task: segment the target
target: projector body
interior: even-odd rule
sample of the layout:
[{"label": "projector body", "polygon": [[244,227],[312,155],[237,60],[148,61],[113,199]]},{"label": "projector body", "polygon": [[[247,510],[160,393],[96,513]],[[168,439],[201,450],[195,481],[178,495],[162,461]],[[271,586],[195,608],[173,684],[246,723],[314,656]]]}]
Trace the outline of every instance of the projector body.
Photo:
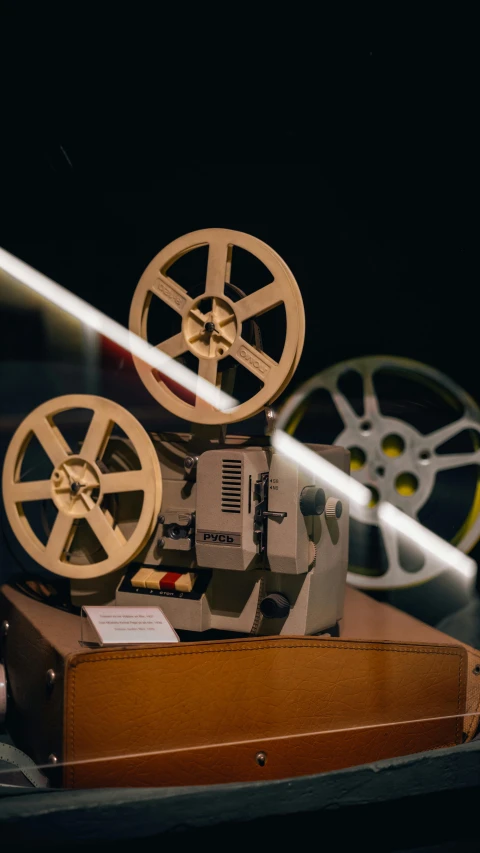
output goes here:
[{"label": "projector body", "polygon": [[[241,439],[200,451],[193,436],[154,437],[162,474],[163,494],[159,523],[147,547],[129,569],[116,590],[116,601],[120,606],[158,603],[175,629],[201,632],[211,629],[244,633],[289,633],[312,634],[332,628],[341,619],[348,557],[348,505],[326,490],[287,457],[252,439]],[[310,445],[311,449],[347,474],[349,470],[349,453],[341,447]]]}]

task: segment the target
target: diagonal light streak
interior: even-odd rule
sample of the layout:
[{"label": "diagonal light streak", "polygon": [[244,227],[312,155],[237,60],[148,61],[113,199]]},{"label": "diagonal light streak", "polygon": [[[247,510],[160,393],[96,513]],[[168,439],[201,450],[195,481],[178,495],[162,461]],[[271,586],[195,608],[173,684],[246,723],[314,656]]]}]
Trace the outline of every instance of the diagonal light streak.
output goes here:
[{"label": "diagonal light streak", "polygon": [[271,437],[271,442],[277,451],[289,457],[307,472],[327,483],[343,495],[361,505],[365,506],[371,501],[371,494],[369,489],[351,477],[282,430],[276,429]]},{"label": "diagonal light streak", "polygon": [[[476,576],[477,565],[474,560],[415,520],[388,502],[381,502],[377,509],[377,516],[379,520],[393,528],[400,534],[412,541],[419,548],[435,557],[447,566],[456,570],[470,580]],[[284,454],[310,474],[329,485],[352,501],[364,506],[370,502],[371,494],[368,488],[343,472],[331,463],[320,457],[316,453],[282,430],[277,428],[271,436],[271,442],[277,451]]]},{"label": "diagonal light streak", "polygon": [[413,542],[419,547],[447,565],[455,569],[469,579],[475,578],[477,567],[476,562],[458,549],[394,506],[389,502],[380,502],[377,509],[378,518],[383,522],[393,528],[399,533]]},{"label": "diagonal light streak", "polygon": [[217,409],[227,411],[238,405],[238,401],[203,378],[199,377],[187,367],[177,362],[82,299],[6,251],[0,248],[0,268],[11,276],[78,320],[131,353]]}]

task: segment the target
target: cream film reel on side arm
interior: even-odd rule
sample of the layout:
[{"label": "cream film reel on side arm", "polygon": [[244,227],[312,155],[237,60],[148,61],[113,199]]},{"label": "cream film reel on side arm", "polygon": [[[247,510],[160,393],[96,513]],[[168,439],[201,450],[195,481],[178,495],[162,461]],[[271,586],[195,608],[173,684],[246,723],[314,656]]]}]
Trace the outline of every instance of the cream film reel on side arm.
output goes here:
[{"label": "cream film reel on side arm", "polygon": [[[4,462],[2,484],[5,511],[12,529],[19,543],[38,564],[53,573],[77,580],[87,580],[105,575],[124,566],[138,554],[152,533],[160,510],[162,495],[160,466],[150,438],[138,421],[125,409],[112,401],[92,395],[67,395],[46,402],[30,413],[18,427],[9,445]],[[74,410],[89,410],[93,416],[78,450],[70,446],[61,428],[55,422],[56,416]],[[50,475],[41,479],[25,479],[30,474],[22,466],[32,438],[37,440],[50,464]],[[40,537],[38,525],[29,518],[28,506],[48,503],[51,509],[50,523]],[[117,461],[126,454],[112,453],[110,447],[116,425],[127,438],[116,439],[129,445],[131,462],[124,463]]]}]

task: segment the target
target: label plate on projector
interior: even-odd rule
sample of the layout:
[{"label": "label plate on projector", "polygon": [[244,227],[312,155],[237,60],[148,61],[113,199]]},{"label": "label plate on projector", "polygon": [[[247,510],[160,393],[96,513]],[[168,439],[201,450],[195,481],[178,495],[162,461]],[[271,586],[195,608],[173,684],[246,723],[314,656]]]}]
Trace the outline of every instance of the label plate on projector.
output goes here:
[{"label": "label plate on projector", "polygon": [[196,530],[196,543],[198,544],[238,546],[241,546],[241,533],[236,533],[201,530]]}]

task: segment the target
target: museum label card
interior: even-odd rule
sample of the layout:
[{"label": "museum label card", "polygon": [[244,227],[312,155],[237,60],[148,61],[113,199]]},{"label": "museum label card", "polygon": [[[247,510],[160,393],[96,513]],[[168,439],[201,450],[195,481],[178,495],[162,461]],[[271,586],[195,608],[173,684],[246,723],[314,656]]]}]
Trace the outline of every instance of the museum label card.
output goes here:
[{"label": "museum label card", "polygon": [[85,606],[81,609],[86,615],[98,638],[101,645],[121,644],[158,643],[170,643],[179,642],[178,636],[162,611],[159,607],[141,607],[93,606]]}]

